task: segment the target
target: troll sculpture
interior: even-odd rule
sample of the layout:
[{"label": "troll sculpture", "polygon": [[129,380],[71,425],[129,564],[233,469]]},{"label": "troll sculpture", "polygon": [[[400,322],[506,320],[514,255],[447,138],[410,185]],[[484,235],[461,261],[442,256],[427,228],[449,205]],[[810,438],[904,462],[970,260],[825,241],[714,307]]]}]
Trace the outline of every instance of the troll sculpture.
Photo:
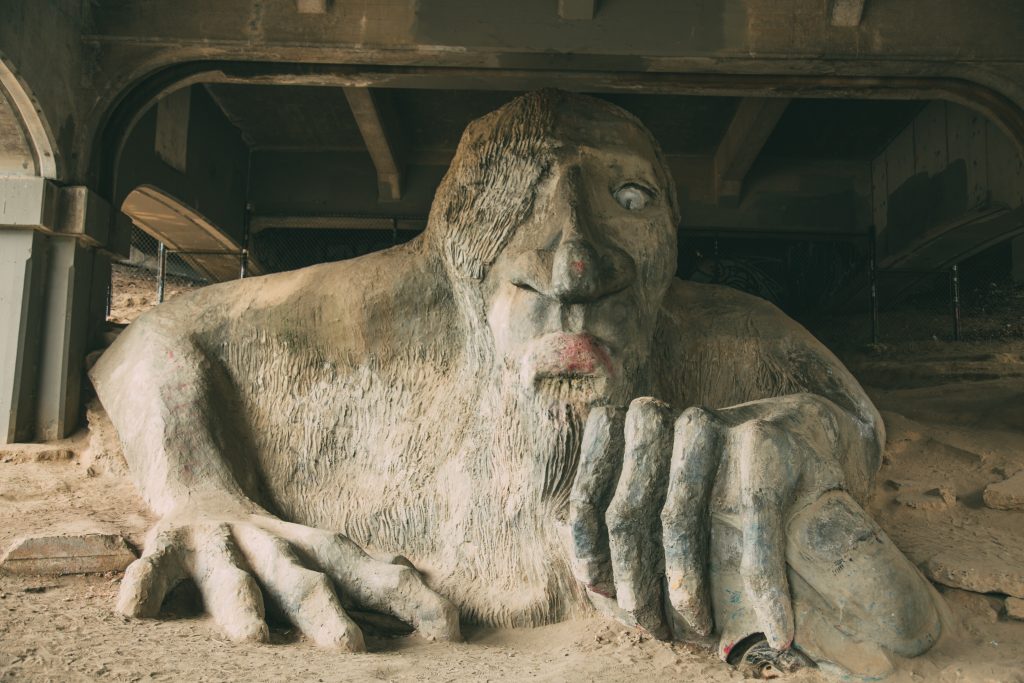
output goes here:
[{"label": "troll sculpture", "polygon": [[162,305],[130,325],[90,371],[95,387],[118,432],[136,485],[159,520],[123,581],[117,608],[128,615],[154,617],[175,582],[194,579],[212,617],[232,639],[266,640],[265,598],[317,644],[359,650],[366,646],[350,609],[381,611],[409,623],[429,638],[458,639],[461,622],[529,627],[599,611],[665,639],[714,638],[723,659],[758,640],[768,656],[790,653],[862,674],[885,673],[894,655],[917,656],[939,637],[941,607],[933,590],[862,508],[881,458],[885,432],[879,415],[850,373],[802,328],[763,300],[720,287],[675,279],[679,213],[672,177],[651,134],[632,115],[599,99],[553,91],[526,94],[469,125],[436,196],[425,232],[411,243],[349,261],[212,286]]}]

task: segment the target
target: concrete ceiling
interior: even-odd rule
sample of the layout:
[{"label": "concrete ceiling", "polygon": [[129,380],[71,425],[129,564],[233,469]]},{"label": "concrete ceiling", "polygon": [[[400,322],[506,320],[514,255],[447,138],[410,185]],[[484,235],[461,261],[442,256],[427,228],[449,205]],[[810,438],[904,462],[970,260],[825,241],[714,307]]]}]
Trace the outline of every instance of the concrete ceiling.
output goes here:
[{"label": "concrete ceiling", "polygon": [[880,100],[845,100],[799,99],[792,101],[762,150],[762,155],[767,157],[817,159],[871,159],[907,126],[926,103],[918,101]]},{"label": "concrete ceiling", "polygon": [[[246,142],[254,149],[331,150],[360,151],[366,147],[342,88],[299,86],[211,84],[206,87],[231,122],[240,129]],[[790,104],[762,150],[763,156],[815,159],[869,159],[910,122],[921,106],[919,102],[871,100],[795,100]],[[441,158],[451,154],[468,122],[497,108],[519,93],[510,91],[385,89],[374,91],[378,101],[393,116],[409,153]],[[599,95],[631,111],[648,126],[669,156],[704,156],[714,154],[737,109],[739,98],[638,94]]]},{"label": "concrete ceiling", "polygon": [[286,88],[281,86],[220,84],[207,86],[208,91],[227,117],[242,133],[243,139],[253,149],[293,148],[298,149],[363,149],[363,139],[342,89],[295,86]]}]

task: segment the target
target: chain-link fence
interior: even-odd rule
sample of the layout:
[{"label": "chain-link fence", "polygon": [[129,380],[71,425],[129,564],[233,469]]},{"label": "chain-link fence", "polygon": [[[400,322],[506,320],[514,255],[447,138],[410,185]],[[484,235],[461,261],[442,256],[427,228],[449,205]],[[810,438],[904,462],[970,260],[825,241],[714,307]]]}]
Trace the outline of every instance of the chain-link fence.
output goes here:
[{"label": "chain-link fence", "polygon": [[1005,273],[988,273],[970,260],[956,267],[937,271],[878,271],[875,275],[874,301],[869,287],[864,288],[860,300],[841,312],[821,316],[807,323],[809,328],[830,347],[846,347],[872,343],[893,343],[923,341],[979,341],[1005,339],[1024,339],[1024,283],[1016,283]]},{"label": "chain-link fence", "polygon": [[1009,242],[997,245],[952,267],[936,270],[873,269],[869,242],[816,243],[733,239],[729,240],[691,240],[690,249],[696,253],[697,266],[683,275],[695,280],[725,284],[771,300],[802,323],[831,348],[847,348],[874,343],[895,343],[925,341],[1024,339],[1024,283],[1013,281]]},{"label": "chain-link fence", "polygon": [[958,303],[958,278],[956,269],[939,271],[885,270],[876,272],[877,308],[874,341],[885,341],[958,340],[961,336],[960,320],[963,312]]},{"label": "chain-link fence", "polygon": [[201,274],[180,254],[161,249],[157,240],[146,232],[133,227],[132,231],[129,258],[113,262],[108,299],[107,316],[109,321],[122,324],[130,322],[142,312],[179,293],[209,284],[209,279]]}]

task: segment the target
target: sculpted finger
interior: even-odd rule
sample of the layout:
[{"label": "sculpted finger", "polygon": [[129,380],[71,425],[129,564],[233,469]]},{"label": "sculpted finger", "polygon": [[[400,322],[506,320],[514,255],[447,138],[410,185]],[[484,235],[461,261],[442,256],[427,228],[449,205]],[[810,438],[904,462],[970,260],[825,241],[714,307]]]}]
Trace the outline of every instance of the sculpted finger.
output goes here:
[{"label": "sculpted finger", "polygon": [[148,542],[143,556],[129,565],[121,582],[116,608],[118,612],[127,616],[141,618],[153,618],[157,616],[166,595],[175,585],[187,576],[183,562],[179,534],[169,530],[159,533]]},{"label": "sculpted finger", "polygon": [[608,406],[594,408],[589,415],[583,436],[578,471],[570,494],[569,521],[572,539],[574,576],[591,591],[610,598],[615,596],[605,516],[605,512],[614,493],[619,476],[624,446],[623,426],[625,417],[625,409]]},{"label": "sculpted finger", "polygon": [[769,644],[775,649],[784,650],[791,646],[794,634],[794,620],[787,574],[785,554],[786,543],[783,522],[785,501],[789,499],[795,480],[793,457],[795,453],[785,432],[765,422],[755,419],[736,428],[740,482],[741,526],[743,537],[741,572],[745,589]]},{"label": "sculpted finger", "polygon": [[662,584],[664,560],[659,541],[661,536],[659,513],[664,503],[672,448],[671,419],[668,406],[653,398],[640,398],[632,402],[626,416],[624,426],[624,454],[621,473],[615,492],[606,513],[611,561],[618,604],[655,637],[667,638],[669,634],[663,611]]},{"label": "sculpted finger", "polygon": [[224,632],[231,640],[265,642],[269,637],[269,631],[264,619],[264,606],[261,591],[252,576],[240,568],[242,560],[232,540],[230,530],[227,524],[201,526],[194,530],[194,548],[191,558],[193,577],[202,596],[205,608]]},{"label": "sculpted finger", "polygon": [[334,580],[346,598],[363,608],[389,614],[412,625],[421,635],[429,639],[457,641],[461,639],[458,610],[452,603],[435,592],[426,585],[418,571],[406,565],[385,563],[375,560],[345,536],[325,532],[284,522],[276,522],[274,528],[306,554]]},{"label": "sculpted finger", "polygon": [[249,565],[273,600],[279,605],[292,623],[319,646],[344,649],[355,652],[366,651],[363,635],[358,626],[344,611],[327,576],[302,566],[287,543],[263,530],[249,524],[241,524],[234,527],[234,536]]},{"label": "sculpted finger", "polygon": [[417,570],[406,566],[365,561],[354,576],[353,592],[358,603],[375,610],[387,613],[409,623],[423,636],[429,639],[457,641],[461,639],[458,610],[454,605],[428,587]]},{"label": "sculpted finger", "polygon": [[709,503],[721,457],[723,426],[713,414],[695,406],[687,410],[676,420],[671,468],[665,506],[662,510],[663,541],[670,603],[691,630],[701,635],[709,635],[713,629],[707,571],[710,526]]}]

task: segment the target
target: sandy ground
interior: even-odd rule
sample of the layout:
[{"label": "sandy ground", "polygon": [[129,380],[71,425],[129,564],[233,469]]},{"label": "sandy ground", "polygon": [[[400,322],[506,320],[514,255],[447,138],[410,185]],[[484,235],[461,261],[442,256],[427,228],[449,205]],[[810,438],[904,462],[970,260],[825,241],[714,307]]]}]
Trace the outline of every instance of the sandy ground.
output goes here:
[{"label": "sandy ground", "polygon": [[[319,650],[282,623],[274,626],[270,645],[240,645],[225,641],[184,589],[168,603],[163,621],[132,621],[112,611],[120,574],[58,577],[0,577],[0,680],[269,680],[324,681],[351,680],[643,680],[732,681],[743,677],[697,645],[660,643],[598,618],[524,630],[470,630],[463,644],[426,643],[415,637],[369,639],[371,653],[354,655]],[[878,349],[846,358],[882,410],[890,432],[887,453],[871,508],[876,518],[913,561],[924,567],[937,558],[947,565],[981,567],[983,572],[1024,574],[1024,512],[993,510],[983,504],[984,487],[1024,469],[1024,343],[966,343]],[[32,532],[105,530],[120,532],[137,545],[151,519],[125,478],[109,428],[92,413],[92,431],[37,449],[0,449],[0,550],[17,537]],[[926,656],[902,663],[891,681],[1024,681],[1024,621],[1010,620],[1003,612],[1003,596],[943,588],[958,627]],[[818,671],[804,671],[788,679],[799,681],[835,680]]]},{"label": "sandy ground", "polygon": [[[109,321],[119,324],[127,324],[144,312],[157,304],[158,294],[158,280],[155,272],[145,268],[115,263],[112,266],[112,290]],[[164,301],[169,300],[178,294],[201,286],[201,284],[185,278],[169,275],[165,279]]]}]

